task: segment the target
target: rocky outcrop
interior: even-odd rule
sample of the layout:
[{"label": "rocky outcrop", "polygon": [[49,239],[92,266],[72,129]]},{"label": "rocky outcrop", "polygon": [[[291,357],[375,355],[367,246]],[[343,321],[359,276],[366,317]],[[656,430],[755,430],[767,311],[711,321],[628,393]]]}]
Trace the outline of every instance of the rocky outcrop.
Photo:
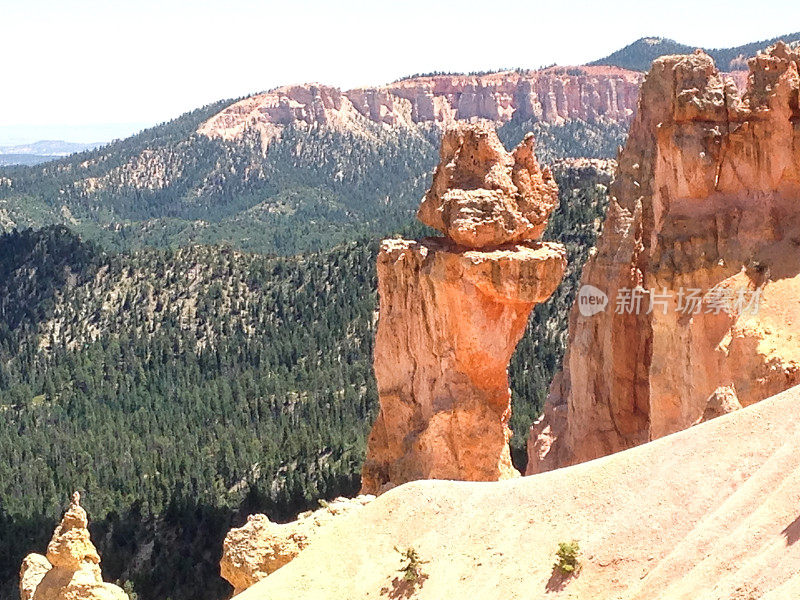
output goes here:
[{"label": "rocky outcrop", "polygon": [[507,369],[512,353],[524,331],[532,307],[550,297],[564,275],[565,249],[557,244],[536,242],[557,200],[557,190],[548,170],[540,170],[531,151],[533,141],[529,136],[512,154],[507,153],[492,129],[475,125],[463,125],[449,129],[443,139],[440,164],[418,214],[422,221],[445,232],[446,237],[413,241],[397,239],[383,241],[378,258],[379,323],[373,356],[381,409],[368,441],[367,457],[362,473],[362,492],[377,494],[392,486],[416,479],[448,479],[494,481],[519,475],[511,464],[509,446],[510,395]]},{"label": "rocky outcrop", "polygon": [[48,546],[46,556],[31,554],[24,559],[20,572],[20,592],[21,600],[129,600],[127,594],[118,586],[103,582],[100,567],[100,557],[90,538],[88,528],[88,518],[85,511],[80,505],[80,495],[76,492],[68,509],[59,525],[56,529]]},{"label": "rocky outcrop", "polygon": [[[750,60],[749,84],[742,96],[731,79],[719,73],[708,55],[666,56],[655,61],[643,84],[637,115],[621,158],[606,220],[596,252],[584,266],[581,291],[571,312],[568,350],[561,373],[553,382],[543,418],[531,430],[528,474],[600,457],[683,429],[705,418],[711,395],[724,388],[735,389],[738,404],[748,406],[800,382],[800,339],[795,331],[800,318],[800,211],[800,125],[798,53],[781,44]],[[604,309],[588,310],[590,298],[608,299]]]},{"label": "rocky outcrop", "polygon": [[316,511],[301,514],[296,521],[285,524],[274,523],[264,514],[249,515],[246,525],[230,530],[224,541],[222,558],[220,564],[221,576],[234,587],[235,596],[291,561],[337,518],[356,512],[375,498],[372,496],[359,496],[353,499],[339,498]]},{"label": "rocky outcrop", "polygon": [[737,396],[735,390],[732,386],[721,386],[715,390],[707,400],[700,422],[704,422],[733,412],[742,408]]},{"label": "rocky outcrop", "polygon": [[238,139],[249,129],[259,130],[265,143],[277,136],[285,125],[348,127],[360,120],[395,127],[411,127],[416,124],[429,123],[447,126],[458,120],[485,120],[497,123],[506,122],[515,116],[519,119],[535,118],[548,123],[560,123],[574,119],[594,122],[604,120],[627,124],[633,116],[641,73],[610,67],[552,67],[536,71],[508,71],[483,75],[445,75],[412,77],[379,88],[361,88],[345,91],[320,84],[286,86],[236,102],[211,118],[200,127],[199,133],[213,138]]}]

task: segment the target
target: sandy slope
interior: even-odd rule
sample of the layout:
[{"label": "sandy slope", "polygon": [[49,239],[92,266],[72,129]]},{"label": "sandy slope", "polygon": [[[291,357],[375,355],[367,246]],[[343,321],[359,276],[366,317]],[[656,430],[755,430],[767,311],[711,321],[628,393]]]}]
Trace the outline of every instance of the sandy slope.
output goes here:
[{"label": "sandy slope", "polygon": [[[800,391],[798,387],[746,409],[634,449],[569,468],[520,479],[496,483],[426,481],[407,484],[389,492],[352,517],[346,517],[293,562],[236,598],[240,600],[308,599],[355,600],[368,598],[481,599],[536,599],[540,598],[613,599],[792,599],[800,599]],[[585,555],[581,575],[563,582],[552,569],[558,541],[578,540]],[[399,555],[392,547],[415,547],[423,559],[427,579],[413,591],[398,578]]]}]

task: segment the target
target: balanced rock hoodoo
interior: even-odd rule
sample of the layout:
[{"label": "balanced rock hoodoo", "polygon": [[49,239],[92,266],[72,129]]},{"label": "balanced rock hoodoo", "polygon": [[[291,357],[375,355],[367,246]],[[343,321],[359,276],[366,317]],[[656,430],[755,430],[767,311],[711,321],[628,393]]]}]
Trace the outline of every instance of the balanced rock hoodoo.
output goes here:
[{"label": "balanced rock hoodoo", "polygon": [[553,382],[542,419],[532,427],[529,445],[529,475],[613,453],[686,428],[704,419],[758,402],[800,382],[800,302],[800,108],[798,101],[800,54],[781,43],[751,59],[747,89],[741,96],[733,80],[720,73],[706,53],[657,58],[641,89],[638,112],[620,159],[606,220],[596,251],[584,267],[581,283],[607,295],[608,303],[604,312],[580,311],[581,293],[570,315],[568,352],[561,372]]},{"label": "balanced rock hoodoo", "polygon": [[509,444],[510,393],[507,371],[509,360],[526,327],[531,310],[550,296],[562,279],[566,261],[563,246],[538,241],[558,200],[558,189],[548,169],[540,169],[533,153],[533,138],[530,134],[512,153],[507,153],[492,128],[471,124],[450,128],[443,137],[440,162],[418,214],[422,222],[443,232],[446,237],[417,240],[388,239],[382,243],[377,264],[380,307],[374,362],[381,409],[368,441],[367,457],[362,473],[362,493],[376,494],[401,483],[421,479],[444,479],[494,481],[519,475],[511,463]]}]

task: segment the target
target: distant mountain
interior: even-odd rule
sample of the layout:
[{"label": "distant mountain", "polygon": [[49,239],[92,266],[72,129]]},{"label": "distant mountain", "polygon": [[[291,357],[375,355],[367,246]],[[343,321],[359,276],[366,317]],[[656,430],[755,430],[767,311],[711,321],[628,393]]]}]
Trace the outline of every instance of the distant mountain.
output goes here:
[{"label": "distant mountain", "polygon": [[[693,46],[680,43],[670,39],[657,37],[644,37],[602,59],[596,60],[588,65],[605,65],[638,71],[647,71],[650,67],[652,61],[660,56],[671,54],[685,54],[693,52],[698,46]],[[712,48],[702,48],[714,58],[718,68],[724,71],[747,70],[746,59],[753,56],[759,51],[781,40],[791,44],[800,44],[800,32],[796,32],[731,48],[716,49]]]},{"label": "distant mountain", "polygon": [[57,140],[43,140],[27,144],[8,146],[0,146],[0,155],[15,154],[25,155],[54,156],[66,156],[74,153],[92,149],[102,145],[99,143],[80,143]]},{"label": "distant mountain", "polygon": [[[566,157],[614,158],[635,110],[642,73],[659,54],[694,51],[694,47],[661,38],[645,38],[589,66],[522,69],[461,75],[441,74],[408,77],[383,86],[345,90],[321,84],[290,85],[244,98],[217,102],[123,140],[38,165],[0,168],[0,230],[65,224],[110,250],[225,242],[240,250],[287,255],[329,248],[359,235],[383,235],[411,219],[435,166],[442,128],[461,120],[481,120],[493,123],[506,146],[514,146],[528,130],[536,134],[538,157],[546,164]],[[726,49],[709,50],[723,70],[746,68],[746,58],[779,39],[800,42],[800,33]],[[37,152],[48,158],[78,149],[55,142],[41,142],[25,148],[12,148],[15,162],[35,163]]]},{"label": "distant mountain", "polygon": [[54,155],[41,155],[21,153],[22,154],[8,153],[0,153],[0,166],[26,165],[29,166],[36,165],[61,158],[60,156]]},{"label": "distant mountain", "polygon": [[98,143],[79,143],[56,140],[42,140],[28,144],[8,146],[0,146],[0,166],[15,165],[34,165],[53,160],[73,154],[96,148],[102,144]]}]

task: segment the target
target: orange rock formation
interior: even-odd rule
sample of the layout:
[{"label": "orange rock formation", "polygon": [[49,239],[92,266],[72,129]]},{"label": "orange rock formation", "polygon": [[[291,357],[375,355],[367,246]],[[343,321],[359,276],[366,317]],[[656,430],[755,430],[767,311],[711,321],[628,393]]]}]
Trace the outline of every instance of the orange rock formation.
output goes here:
[{"label": "orange rock formation", "polygon": [[461,128],[452,130],[443,140],[439,165],[434,175],[432,184],[419,209],[418,217],[421,222],[441,231],[457,244],[472,248],[496,247],[502,244],[540,238],[546,226],[550,214],[558,203],[558,188],[548,169],[540,170],[535,155],[533,134],[528,134],[520,145],[509,155],[492,129]]},{"label": "orange rock formation", "polygon": [[540,171],[532,154],[530,136],[511,154],[506,152],[492,128],[463,124],[446,132],[434,182],[420,208],[420,220],[445,232],[447,237],[418,240],[384,240],[378,259],[380,310],[374,360],[381,409],[370,436],[362,478],[363,493],[379,493],[394,485],[417,479],[501,480],[519,475],[511,464],[509,446],[510,395],[507,372],[508,363],[534,305],[548,299],[562,278],[566,253],[561,245],[531,241],[539,237],[557,201],[557,190],[548,170]]},{"label": "orange rock formation", "polygon": [[88,518],[84,509],[79,505],[80,497],[76,491],[71,504],[60,524],[56,529],[48,546],[46,556],[31,554],[24,559],[20,572],[20,592],[21,600],[128,600],[127,594],[118,586],[103,582],[100,567],[100,558],[95,547],[91,541],[88,529]]},{"label": "orange rock formation", "polygon": [[798,99],[800,54],[780,43],[751,61],[747,90],[741,96],[732,80],[718,73],[711,58],[700,51],[690,56],[667,56],[656,60],[642,87],[638,111],[611,190],[611,203],[597,250],[584,267],[582,282],[608,295],[607,309],[594,315],[582,314],[579,297],[571,313],[568,351],[561,374],[553,382],[543,418],[531,428],[528,474],[596,458],[675,432],[711,416],[755,403],[800,382],[800,303],[800,210],[800,109]]}]

